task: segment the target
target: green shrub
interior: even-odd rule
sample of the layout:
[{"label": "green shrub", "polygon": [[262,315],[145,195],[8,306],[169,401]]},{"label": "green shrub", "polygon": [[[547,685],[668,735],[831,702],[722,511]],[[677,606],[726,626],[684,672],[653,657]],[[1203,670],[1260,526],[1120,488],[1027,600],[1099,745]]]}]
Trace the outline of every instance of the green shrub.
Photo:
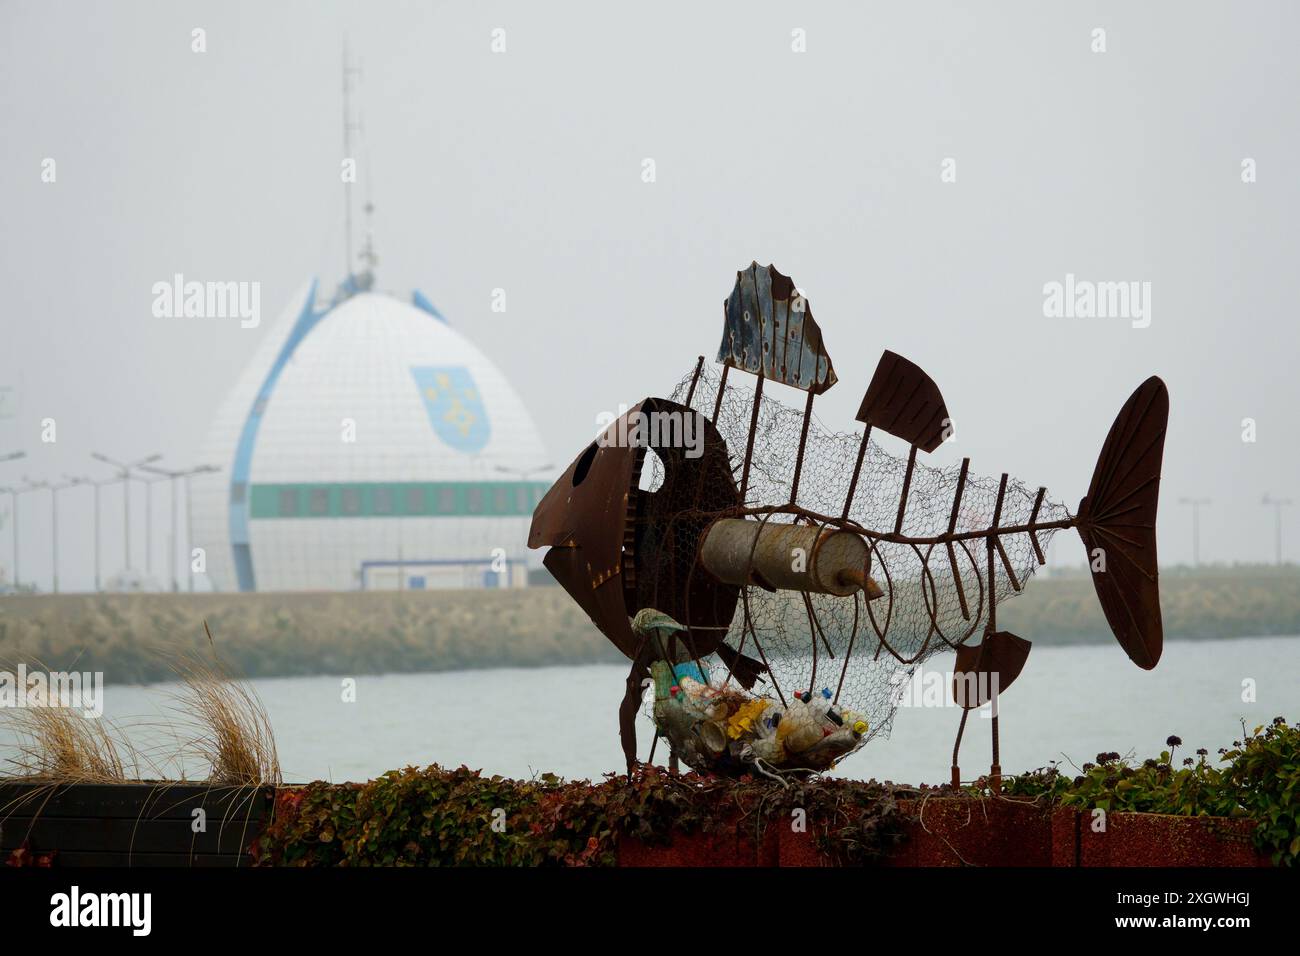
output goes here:
[{"label": "green shrub", "polygon": [[1247,734],[1244,723],[1242,739],[1219,751],[1219,767],[1208,760],[1204,749],[1175,766],[1175,754],[1182,741],[1172,736],[1160,756],[1133,766],[1116,752],[1098,754],[1095,762],[1084,763],[1081,774],[1071,779],[1052,766],[1005,782],[1004,793],[1025,796],[1044,796],[1061,805],[1115,812],[1138,812],[1211,817],[1248,817],[1257,823],[1253,838],[1257,849],[1270,854],[1274,865],[1292,866],[1300,856],[1300,728],[1291,726],[1280,716]]},{"label": "green shrub", "polygon": [[451,865],[546,866],[614,865],[618,837],[638,839],[649,845],[666,845],[676,834],[728,834],[761,842],[766,827],[776,820],[788,826],[793,809],[803,809],[818,845],[840,863],[866,863],[878,858],[903,836],[893,788],[879,784],[834,780],[784,786],[774,782],[677,775],[649,766],[630,778],[610,775],[601,783],[564,782],[549,774],[528,782],[486,776],[463,767],[454,771],[432,766],[391,772],[366,784],[315,784],[280,791],[274,820],[256,842],[255,855],[260,864],[311,866],[438,866]]}]

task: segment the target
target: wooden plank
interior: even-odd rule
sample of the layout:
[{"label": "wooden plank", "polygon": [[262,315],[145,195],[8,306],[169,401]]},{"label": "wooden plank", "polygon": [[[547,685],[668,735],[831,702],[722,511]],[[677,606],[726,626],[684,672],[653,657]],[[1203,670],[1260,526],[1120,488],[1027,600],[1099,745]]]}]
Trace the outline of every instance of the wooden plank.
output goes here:
[{"label": "wooden plank", "polygon": [[0,783],[0,819],[9,814],[50,817],[83,817],[168,819],[191,820],[193,808],[200,807],[206,809],[209,820],[235,815],[261,817],[268,814],[273,800],[273,787],[247,788],[217,787],[204,784],[64,784],[55,786],[20,783]]},{"label": "wooden plank", "polygon": [[0,851],[8,852],[27,842],[34,852],[59,851],[159,852],[187,855],[191,853],[236,854],[244,851],[264,828],[261,819],[220,821],[209,816],[206,832],[194,833],[188,820],[138,821],[119,818],[38,818],[12,816],[0,822]]},{"label": "wooden plank", "polygon": [[60,852],[53,861],[56,867],[143,867],[148,868],[163,867],[226,868],[249,867],[253,865],[251,857],[247,855],[223,854],[219,855],[201,854],[190,856],[168,853],[127,853],[83,851]]}]

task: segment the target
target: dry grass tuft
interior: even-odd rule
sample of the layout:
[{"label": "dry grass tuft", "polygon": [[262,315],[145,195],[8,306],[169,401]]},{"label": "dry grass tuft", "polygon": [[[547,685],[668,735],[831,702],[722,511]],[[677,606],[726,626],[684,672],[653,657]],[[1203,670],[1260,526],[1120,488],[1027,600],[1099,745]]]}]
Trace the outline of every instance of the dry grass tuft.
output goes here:
[{"label": "dry grass tuft", "polygon": [[208,783],[224,786],[252,787],[281,784],[281,770],[269,716],[252,686],[232,678],[212,649],[212,657],[164,655],[182,686],[170,695],[170,710],[180,719],[132,723],[133,732],[145,733],[154,742],[146,753],[139,752],[116,725],[103,718],[87,718],[79,709],[53,706],[29,706],[7,710],[15,742],[4,772],[27,780],[54,783],[113,783],[143,780],[142,767],[151,772],[151,779],[171,777],[185,780],[187,766],[200,773],[206,765]]},{"label": "dry grass tuft", "polygon": [[173,695],[173,709],[193,734],[186,746],[187,752],[207,763],[210,769],[208,780],[214,784],[240,786],[279,785],[283,780],[269,717],[258,695],[249,685],[233,680],[219,662],[209,663],[196,655],[173,661],[172,666],[184,687]]},{"label": "dry grass tuft", "polygon": [[54,706],[20,707],[12,711],[10,719],[18,740],[15,756],[7,762],[18,776],[59,783],[117,783],[128,779],[127,766],[131,767],[134,775],[138,775],[138,759],[129,744],[109,721],[85,717],[78,710]]}]

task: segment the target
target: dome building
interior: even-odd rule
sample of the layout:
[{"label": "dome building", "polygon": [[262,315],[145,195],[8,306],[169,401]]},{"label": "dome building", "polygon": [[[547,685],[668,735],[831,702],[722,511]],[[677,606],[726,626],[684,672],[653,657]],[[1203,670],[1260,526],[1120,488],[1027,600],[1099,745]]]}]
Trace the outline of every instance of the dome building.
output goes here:
[{"label": "dome building", "polygon": [[498,368],[462,335],[417,291],[408,302],[370,290],[369,275],[351,277],[330,302],[318,303],[316,281],[303,288],[272,326],[217,413],[202,450],[203,460],[220,465],[220,473],[195,478],[193,547],[202,548],[213,590],[268,591],[520,586],[527,583],[526,538],[532,511],[548,487],[544,449],[525,405]]}]

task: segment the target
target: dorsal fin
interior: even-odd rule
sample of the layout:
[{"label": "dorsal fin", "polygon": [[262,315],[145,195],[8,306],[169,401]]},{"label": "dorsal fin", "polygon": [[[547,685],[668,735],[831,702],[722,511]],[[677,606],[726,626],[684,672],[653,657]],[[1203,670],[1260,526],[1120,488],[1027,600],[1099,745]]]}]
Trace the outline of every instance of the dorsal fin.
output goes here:
[{"label": "dorsal fin", "polygon": [[883,354],[862,401],[856,420],[882,430],[932,453],[942,442],[950,422],[946,406],[937,385],[921,368],[905,358],[887,350]]},{"label": "dorsal fin", "polygon": [[718,363],[749,372],[815,394],[821,394],[835,384],[837,379],[819,327],[813,318],[810,306],[789,277],[780,273],[771,265],[763,267],[754,262],[749,267],[738,272],[736,282],[724,305],[724,331],[717,359]]}]

